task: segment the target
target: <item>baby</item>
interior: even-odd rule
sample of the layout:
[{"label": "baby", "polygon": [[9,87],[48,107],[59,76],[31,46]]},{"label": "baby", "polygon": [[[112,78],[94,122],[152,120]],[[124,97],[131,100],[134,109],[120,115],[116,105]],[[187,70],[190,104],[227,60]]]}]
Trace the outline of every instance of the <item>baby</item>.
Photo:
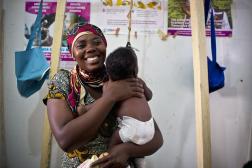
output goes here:
[{"label": "baby", "polygon": [[[145,96],[141,98],[136,97],[132,97],[117,104],[114,109],[117,116],[118,124],[119,122],[118,129],[114,133],[111,139],[109,147],[120,143],[127,142],[131,142],[140,145],[142,145],[148,142],[153,138],[155,131],[154,125],[154,121],[152,117],[151,111]],[[106,61],[106,67],[108,75],[110,80],[114,81],[133,77],[137,78],[138,68],[137,56],[134,51],[131,47],[120,47],[112,52],[108,57]],[[135,167],[140,168],[145,167],[143,158],[138,158],[134,160]]]},{"label": "baby", "polygon": [[[152,94],[148,87],[147,87],[143,81],[142,81],[145,93],[145,97],[140,98],[138,97],[132,97],[128,99],[116,104],[113,109],[117,117],[118,123],[118,129],[114,132],[112,136],[109,144],[109,148],[115,145],[125,142],[131,142],[140,145],[142,145],[150,141],[153,137],[155,132],[154,121],[152,117],[150,108],[147,101],[151,98]],[[110,80],[114,81],[129,78],[137,78],[138,68],[137,57],[135,53],[131,47],[120,47],[109,55],[106,61],[106,67],[108,75]],[[133,160],[134,168],[145,168],[145,163],[143,158],[137,158]],[[93,156],[92,158],[87,160],[77,168],[89,168],[93,161],[98,160],[98,156]],[[80,106],[78,111],[86,111],[87,106]],[[99,157],[100,158],[108,154],[106,153]],[[83,114],[78,112],[80,116]]]}]

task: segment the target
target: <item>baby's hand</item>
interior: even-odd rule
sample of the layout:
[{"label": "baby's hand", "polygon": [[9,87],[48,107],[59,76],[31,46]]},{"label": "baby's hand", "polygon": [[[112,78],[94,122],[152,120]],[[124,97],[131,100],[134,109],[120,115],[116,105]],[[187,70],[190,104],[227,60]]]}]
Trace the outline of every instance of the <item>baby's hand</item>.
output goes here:
[{"label": "baby's hand", "polygon": [[128,163],[129,156],[126,151],[126,150],[122,144],[118,144],[120,145],[113,146],[109,151],[109,154],[105,156],[100,159],[100,157],[98,160],[91,164],[91,167],[93,168],[97,168],[94,166],[100,166],[102,168],[123,168],[127,167]]},{"label": "baby's hand", "polygon": [[88,159],[85,161],[76,168],[90,168],[92,162],[91,159]]},{"label": "baby's hand", "polygon": [[150,89],[146,84],[141,78],[138,78],[138,79],[143,86],[144,92],[145,97],[147,101],[151,100],[152,98],[152,91]]},{"label": "baby's hand", "polygon": [[108,154],[107,152],[103,153],[99,156],[99,158],[95,155],[92,156],[91,159],[88,159],[82,163],[82,164],[77,167],[78,168],[92,168],[90,167],[95,168],[99,168],[99,166],[92,167],[92,163],[104,157],[105,156],[109,155]]},{"label": "baby's hand", "polygon": [[93,103],[91,104],[86,105],[82,104],[79,104],[77,108],[77,112],[79,116],[85,114],[88,110],[92,108]]},{"label": "baby's hand", "polygon": [[86,112],[87,111],[85,105],[81,104],[79,104],[77,108],[77,112],[79,116],[80,116]]}]

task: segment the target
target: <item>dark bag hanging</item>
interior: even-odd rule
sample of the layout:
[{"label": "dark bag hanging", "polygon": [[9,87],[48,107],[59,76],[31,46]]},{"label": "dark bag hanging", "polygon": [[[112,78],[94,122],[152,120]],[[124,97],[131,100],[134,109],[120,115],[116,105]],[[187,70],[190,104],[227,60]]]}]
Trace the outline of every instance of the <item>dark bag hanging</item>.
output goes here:
[{"label": "dark bag hanging", "polygon": [[211,44],[212,56],[212,60],[208,57],[207,56],[208,70],[209,90],[210,94],[211,93],[215,91],[224,87],[225,81],[224,70],[226,69],[225,67],[221,67],[216,61],[216,36],[215,31],[214,18],[213,9],[211,8],[210,14],[211,12],[210,20],[211,26],[210,24],[211,32]]},{"label": "dark bag hanging", "polygon": [[[42,9],[42,5],[43,1],[41,0],[38,12],[35,23],[34,23],[32,31],[27,47],[25,51],[21,51],[15,52],[15,70],[17,81],[17,87],[19,92],[21,96],[28,97],[40,89],[46,79],[48,78],[49,74],[49,65],[45,57],[44,56],[43,51],[41,45],[41,29]],[[35,48],[32,48],[33,42],[36,35],[37,35],[38,39],[39,46]]]}]

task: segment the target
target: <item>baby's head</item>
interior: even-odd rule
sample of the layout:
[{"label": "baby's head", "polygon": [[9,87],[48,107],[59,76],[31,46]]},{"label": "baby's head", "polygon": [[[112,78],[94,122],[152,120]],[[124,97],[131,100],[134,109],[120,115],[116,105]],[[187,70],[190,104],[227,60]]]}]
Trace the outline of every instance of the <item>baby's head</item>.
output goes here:
[{"label": "baby's head", "polygon": [[114,81],[128,78],[137,77],[138,69],[137,57],[133,49],[129,47],[119,47],[111,53],[109,55],[106,60],[106,67],[109,78]]}]

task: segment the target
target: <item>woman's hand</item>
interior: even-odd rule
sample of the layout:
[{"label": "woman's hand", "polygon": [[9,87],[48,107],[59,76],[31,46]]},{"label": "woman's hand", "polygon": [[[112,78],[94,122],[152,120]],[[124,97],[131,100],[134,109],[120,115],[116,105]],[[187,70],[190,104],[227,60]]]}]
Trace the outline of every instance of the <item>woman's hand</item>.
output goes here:
[{"label": "woman's hand", "polygon": [[144,90],[142,82],[139,79],[135,78],[124,79],[126,80],[113,81],[109,80],[108,82],[104,83],[103,90],[103,95],[107,96],[115,102],[124,100],[130,97],[144,97]]},{"label": "woman's hand", "polygon": [[129,156],[127,152],[126,151],[125,144],[122,143],[122,144],[117,145],[112,147],[109,151],[109,153],[108,155],[101,158],[91,164],[91,167],[99,166],[99,168],[126,168],[128,166],[128,162]]}]

